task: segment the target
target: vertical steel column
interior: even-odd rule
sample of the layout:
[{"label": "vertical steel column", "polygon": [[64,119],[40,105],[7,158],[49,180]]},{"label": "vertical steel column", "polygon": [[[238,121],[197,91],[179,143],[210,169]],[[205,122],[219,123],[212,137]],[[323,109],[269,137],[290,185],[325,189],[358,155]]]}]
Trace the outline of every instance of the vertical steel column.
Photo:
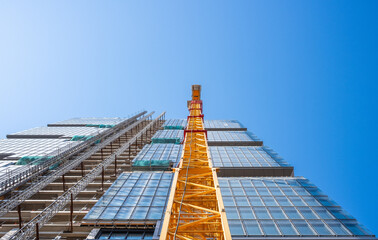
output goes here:
[{"label": "vertical steel column", "polygon": [[117,157],[115,154],[114,168],[114,175],[117,176]]},{"label": "vertical steel column", "polygon": [[36,234],[36,240],[39,240],[39,225],[37,222],[35,226]]},{"label": "vertical steel column", "polygon": [[65,179],[65,174],[63,174],[62,177],[62,182],[63,192],[67,191],[66,190]]},{"label": "vertical steel column", "polygon": [[84,164],[85,163],[81,162],[81,174],[83,178],[84,176]]},{"label": "vertical steel column", "polygon": [[102,188],[101,186],[103,192],[104,190],[104,182],[105,170],[103,166],[102,169],[102,186],[101,184]]},{"label": "vertical steel column", "polygon": [[70,231],[73,232],[73,194],[71,191],[71,197],[70,212]]},{"label": "vertical steel column", "polygon": [[18,216],[19,227],[21,230],[22,226],[22,221],[21,210],[21,206],[19,205],[17,206]]}]

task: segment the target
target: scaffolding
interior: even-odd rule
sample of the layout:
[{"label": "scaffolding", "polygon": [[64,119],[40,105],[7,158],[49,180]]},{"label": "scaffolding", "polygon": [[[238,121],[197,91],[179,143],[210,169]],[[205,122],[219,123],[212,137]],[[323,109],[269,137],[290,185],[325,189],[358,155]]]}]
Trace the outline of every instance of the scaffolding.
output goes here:
[{"label": "scaffolding", "polygon": [[[98,140],[102,140],[106,138],[116,134],[121,129],[130,124],[134,122],[148,112],[144,111],[122,122],[115,127],[108,130],[80,144],[70,148],[62,150],[55,156],[46,161],[42,164],[36,165],[28,165],[21,168],[13,171],[3,177],[0,177],[0,196],[1,196],[21,185],[44,172],[51,169],[51,166],[55,166],[58,162],[59,163],[69,160],[73,156],[87,149],[97,143]],[[0,215],[4,213],[2,205],[0,206]],[[101,148],[104,144],[100,145],[97,145],[97,148]],[[79,164],[82,160],[78,161],[72,161]]]},{"label": "scaffolding", "polygon": [[[77,233],[75,232],[78,227],[73,218],[74,212],[73,206],[79,201],[76,198],[85,188],[99,176],[102,176],[101,189],[103,193],[104,188],[104,183],[105,171],[111,164],[115,163],[115,172],[117,167],[116,163],[123,154],[128,152],[128,148],[130,152],[130,147],[132,144],[136,144],[151,131],[151,128],[156,127],[156,124],[163,119],[165,112],[159,115],[156,119],[146,122],[145,126],[140,126],[141,121],[149,119],[154,112],[153,112],[140,119],[119,132],[117,132],[117,137],[120,133],[124,134],[129,131],[133,131],[131,138],[129,139],[112,152],[96,166],[87,173],[81,179],[66,190],[49,205],[45,208],[37,215],[23,226],[20,223],[20,228],[14,232],[10,231],[6,239],[33,239],[34,237],[39,240],[40,231],[47,223],[51,223],[50,226],[55,224],[50,222],[65,206],[70,205],[70,215],[69,230],[64,234],[72,234],[76,236]],[[112,144],[111,140],[116,140],[111,137],[100,143],[103,144],[105,143]],[[46,231],[42,234],[46,235]],[[58,175],[65,176],[60,174]]]},{"label": "scaffolding", "polygon": [[187,121],[187,125],[184,131],[183,152],[179,168],[175,169],[175,174],[161,232],[160,240],[171,239],[232,239],[228,225],[215,168],[213,168],[209,155],[207,141],[207,133],[204,126],[202,110],[201,89],[201,85],[192,85],[192,100],[188,102],[189,114]]}]

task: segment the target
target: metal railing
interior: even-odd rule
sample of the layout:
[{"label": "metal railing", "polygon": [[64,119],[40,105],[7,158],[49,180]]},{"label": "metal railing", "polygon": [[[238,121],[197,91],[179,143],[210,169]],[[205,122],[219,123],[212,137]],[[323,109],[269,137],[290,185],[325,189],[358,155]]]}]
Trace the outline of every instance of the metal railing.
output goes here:
[{"label": "metal railing", "polygon": [[72,160],[67,161],[55,170],[52,171],[47,175],[39,179],[24,190],[8,199],[4,200],[0,203],[0,216],[4,215],[43,188],[67,172],[76,167],[82,162],[93,154],[131,129],[135,125],[140,123],[151,116],[152,116],[153,112],[152,112],[132,124],[124,129],[120,130],[113,135],[106,139],[105,139],[108,134],[102,138],[104,140],[100,143],[95,145],[90,149],[81,155]]},{"label": "metal railing", "polygon": [[[81,180],[71,187],[54,201],[54,202],[47,207],[39,214],[31,220],[9,238],[9,240],[28,239],[33,239],[35,234],[40,229],[65,206],[82,191],[86,188],[89,183],[91,182],[114,161],[116,157],[120,156],[121,154],[150,128],[165,115],[165,111],[153,120],[146,126],[128,141],[121,146],[117,151],[113,153],[104,160],[81,179]],[[127,128],[134,128],[138,123],[134,123],[134,124]]]}]

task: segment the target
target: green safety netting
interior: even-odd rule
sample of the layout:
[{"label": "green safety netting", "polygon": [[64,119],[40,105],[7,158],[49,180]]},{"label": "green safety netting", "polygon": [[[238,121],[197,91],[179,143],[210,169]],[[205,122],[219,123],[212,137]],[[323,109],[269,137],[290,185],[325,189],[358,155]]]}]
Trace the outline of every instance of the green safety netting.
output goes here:
[{"label": "green safety netting", "polygon": [[[17,161],[16,165],[38,165],[43,163],[48,160],[52,158],[52,156],[24,156]],[[59,166],[60,164],[60,162],[58,162],[49,167],[50,170],[52,170]]]},{"label": "green safety netting", "polygon": [[57,163],[56,163],[48,168],[50,169],[51,170],[52,170],[56,168],[60,165],[60,162],[59,162]]},{"label": "green safety netting", "polygon": [[38,165],[52,158],[52,156],[33,156],[24,156],[17,161],[16,165]]},{"label": "green safety netting", "polygon": [[151,139],[152,143],[167,143],[180,144],[181,142],[180,138],[153,138]]},{"label": "green safety netting", "polygon": [[112,125],[100,124],[86,124],[86,127],[90,127],[105,128],[111,128],[115,126],[116,125]]},{"label": "green safety netting", "polygon": [[76,135],[74,136],[69,140],[72,141],[85,141],[90,139],[94,137],[92,136],[87,136],[83,135],[85,136],[80,135]]},{"label": "green safety netting", "polygon": [[145,169],[161,170],[165,170],[169,168],[170,166],[170,161],[168,160],[140,160],[133,162],[132,167],[137,170],[138,169],[142,169],[147,170]]},{"label": "green safety netting", "polygon": [[182,126],[164,126],[164,129],[175,129],[182,130],[185,128]]}]

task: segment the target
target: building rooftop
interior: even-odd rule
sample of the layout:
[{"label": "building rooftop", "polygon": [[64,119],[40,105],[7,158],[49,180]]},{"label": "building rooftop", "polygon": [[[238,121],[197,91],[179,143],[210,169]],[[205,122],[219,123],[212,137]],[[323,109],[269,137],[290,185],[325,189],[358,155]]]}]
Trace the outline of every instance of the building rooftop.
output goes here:
[{"label": "building rooftop", "polygon": [[22,157],[29,156],[54,156],[61,152],[66,150],[79,144],[81,141],[69,141],[65,139],[0,139],[0,159],[11,160],[16,160]]},{"label": "building rooftop", "polygon": [[50,126],[77,126],[96,125],[116,125],[120,123],[125,120],[127,119],[125,118],[117,118],[119,117],[113,118],[109,118],[93,117],[89,117],[87,118],[73,118],[49,124],[47,125]]},{"label": "building rooftop", "polygon": [[87,127],[38,127],[34,128],[22,131],[7,135],[7,138],[71,138],[75,136],[94,136],[99,134],[107,130],[107,128]]}]

